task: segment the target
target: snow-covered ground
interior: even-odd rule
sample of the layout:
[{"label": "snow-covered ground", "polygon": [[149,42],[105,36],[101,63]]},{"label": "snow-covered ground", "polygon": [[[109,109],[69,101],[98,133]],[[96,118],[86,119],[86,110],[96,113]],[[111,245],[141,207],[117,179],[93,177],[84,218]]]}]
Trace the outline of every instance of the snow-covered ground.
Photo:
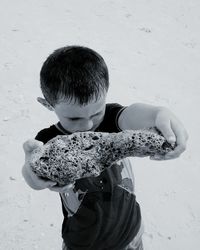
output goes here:
[{"label": "snow-covered ground", "polygon": [[27,186],[21,175],[21,169],[24,159],[22,147],[23,142],[29,138],[33,138],[39,130],[57,121],[54,113],[48,112],[36,102],[36,97],[41,95],[39,84],[39,73],[42,63],[53,50],[62,46],[75,44],[88,46],[99,52],[104,58],[108,65],[110,72],[111,86],[107,102],[118,102],[124,105],[128,105],[134,102],[142,102],[169,107],[178,116],[187,129],[190,137],[186,152],[178,159],[171,161],[157,162],[146,159],[132,159],[136,178],[136,194],[141,207],[145,225],[144,244],[146,250],[177,250],[200,249],[200,190],[199,137],[200,120],[199,116],[200,92],[200,0],[169,0],[163,1],[155,0],[36,0],[0,0],[0,107],[0,137],[0,250],[32,250],[36,249],[51,250],[61,250],[61,238],[60,234],[62,219],[61,206],[58,194],[50,191],[34,191]]}]

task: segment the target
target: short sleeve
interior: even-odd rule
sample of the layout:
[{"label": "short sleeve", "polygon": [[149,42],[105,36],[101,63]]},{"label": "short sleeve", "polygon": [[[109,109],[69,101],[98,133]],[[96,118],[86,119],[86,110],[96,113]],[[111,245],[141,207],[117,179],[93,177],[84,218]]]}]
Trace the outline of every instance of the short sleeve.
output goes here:
[{"label": "short sleeve", "polygon": [[35,139],[44,143],[44,144],[46,143],[53,138],[60,134],[63,134],[59,131],[58,130],[55,125],[53,125],[48,128],[46,128],[42,130],[39,132],[38,133],[35,138]]},{"label": "short sleeve", "polygon": [[123,106],[117,103],[109,103],[111,104],[106,104],[106,109],[104,119],[100,125],[96,130],[96,131],[101,132],[111,132],[109,133],[116,132],[120,132],[121,130],[118,125],[118,119],[121,113],[126,107],[127,106]]}]

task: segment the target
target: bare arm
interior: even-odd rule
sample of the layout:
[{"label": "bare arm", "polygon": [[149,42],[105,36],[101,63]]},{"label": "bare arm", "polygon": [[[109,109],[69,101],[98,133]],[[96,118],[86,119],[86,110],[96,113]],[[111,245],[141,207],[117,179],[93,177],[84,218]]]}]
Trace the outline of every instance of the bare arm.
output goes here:
[{"label": "bare arm", "polygon": [[[168,109],[164,107],[159,107],[151,105],[140,103],[136,103],[129,106],[125,109],[123,111],[119,117],[118,122],[119,127],[123,130],[127,129],[131,129],[135,130],[140,129],[152,127],[156,127],[164,136],[169,143],[174,143],[175,141],[177,145],[175,150],[167,154],[163,159],[171,159],[179,157],[185,150],[188,138],[187,132],[182,124],[176,116]],[[162,158],[154,156],[158,160]]]},{"label": "bare arm", "polygon": [[118,120],[118,124],[119,126],[122,130],[131,129],[135,130],[140,129],[152,127],[155,127],[155,122],[156,116],[160,108],[152,105],[149,105],[140,103],[136,103],[129,106],[125,109],[122,112]]}]

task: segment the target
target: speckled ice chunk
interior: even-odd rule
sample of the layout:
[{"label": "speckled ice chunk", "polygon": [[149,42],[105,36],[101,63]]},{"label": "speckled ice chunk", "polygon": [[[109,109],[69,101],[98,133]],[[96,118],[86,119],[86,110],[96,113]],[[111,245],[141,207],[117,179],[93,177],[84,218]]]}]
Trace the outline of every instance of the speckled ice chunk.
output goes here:
[{"label": "speckled ice chunk", "polygon": [[94,176],[98,176],[105,168],[110,166],[115,162],[121,159],[132,156],[144,157],[145,156],[152,156],[156,154],[163,155],[174,149],[165,139],[164,137],[154,130],[126,130],[118,133],[85,132],[80,132],[69,135],[58,136],[49,141],[40,149],[35,150],[30,162],[32,168],[37,175],[57,182],[61,185],[72,183],[77,179]]}]

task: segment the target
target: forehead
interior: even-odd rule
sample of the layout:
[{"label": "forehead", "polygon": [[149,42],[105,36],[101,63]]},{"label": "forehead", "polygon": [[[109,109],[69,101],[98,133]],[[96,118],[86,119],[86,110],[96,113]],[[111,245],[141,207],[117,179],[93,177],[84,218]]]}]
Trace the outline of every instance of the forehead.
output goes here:
[{"label": "forehead", "polygon": [[88,117],[103,110],[105,106],[106,102],[106,96],[101,96],[98,100],[94,100],[89,103],[86,105],[81,105],[72,101],[71,102],[67,101],[60,102],[59,104],[56,104],[55,109],[55,111],[59,114],[63,116],[70,117]]}]

